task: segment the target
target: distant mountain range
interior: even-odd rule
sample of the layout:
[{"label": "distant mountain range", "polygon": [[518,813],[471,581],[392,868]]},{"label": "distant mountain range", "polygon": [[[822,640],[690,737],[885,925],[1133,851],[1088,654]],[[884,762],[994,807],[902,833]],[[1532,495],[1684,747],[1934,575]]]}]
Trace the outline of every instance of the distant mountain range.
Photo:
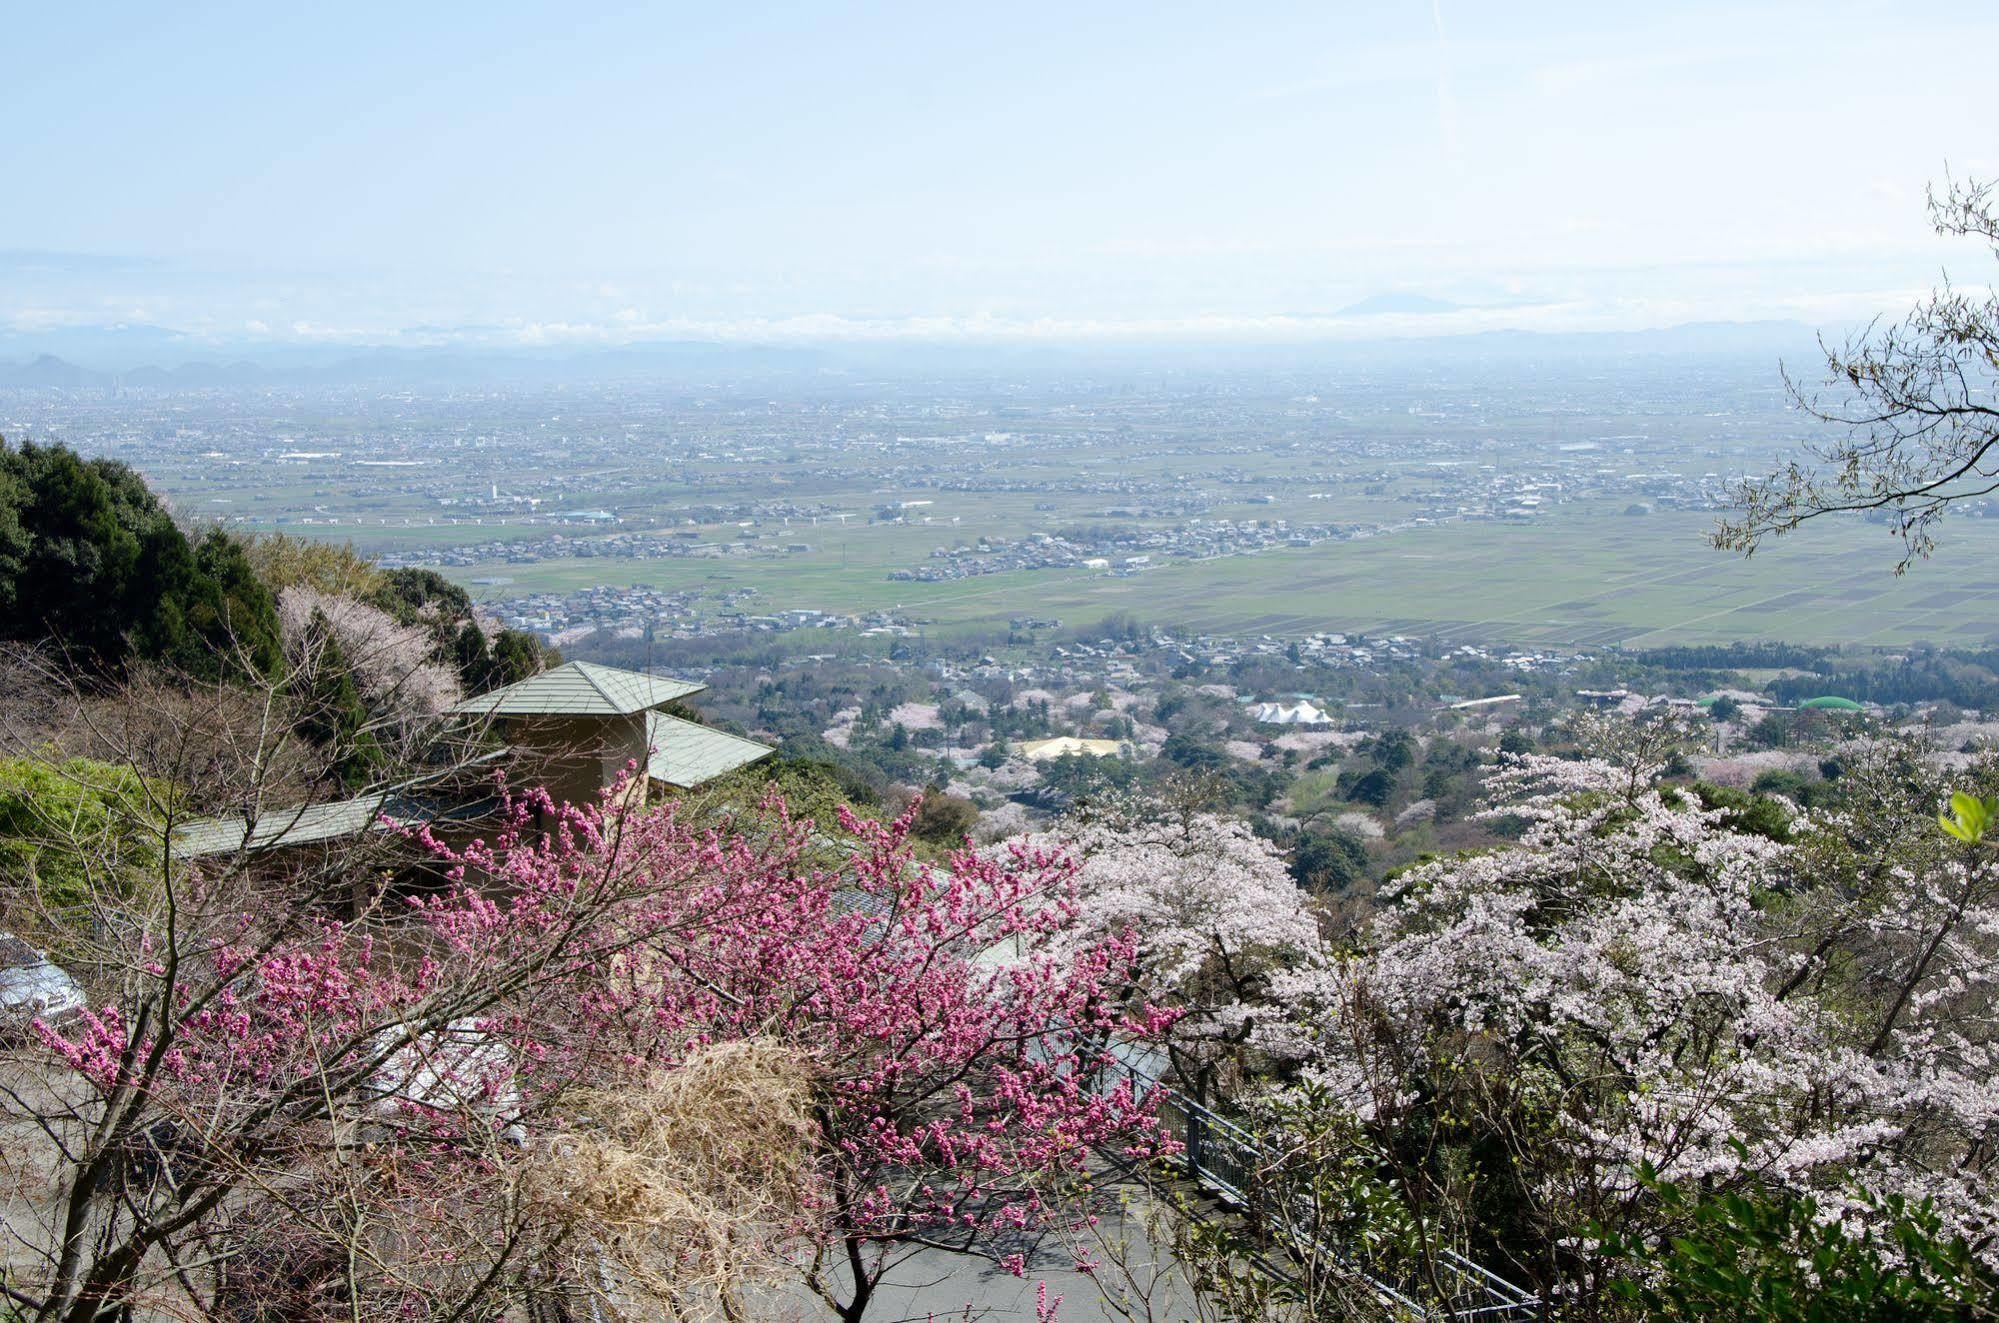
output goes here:
[{"label": "distant mountain range", "polygon": [[481,351],[380,348],[347,351],[336,357],[282,353],[261,361],[239,356],[223,360],[193,359],[168,368],[152,362],[129,367],[87,367],[47,352],[15,364],[0,360],[0,388],[82,388],[187,389],[292,385],[323,385],[541,382],[684,377],[707,379],[811,372],[827,365],[823,355],[812,349],[692,342],[657,345],[639,345],[582,352],[541,350]]},{"label": "distant mountain range", "polygon": [[1430,315],[1464,310],[1468,305],[1411,293],[1388,293],[1368,297],[1339,309],[1335,315],[1339,317],[1366,317],[1390,315]]},{"label": "distant mountain range", "polygon": [[[156,390],[305,385],[545,384],[626,380],[701,383],[751,379],[842,376],[863,378],[1010,373],[1277,368],[1295,369],[1349,362],[1586,358],[1644,355],[1723,355],[1799,361],[1816,353],[1813,329],[1789,321],[1703,323],[1629,332],[1549,332],[1498,330],[1451,335],[1196,343],[1109,340],[1068,344],[1013,341],[936,343],[847,342],[795,347],[682,340],[590,349],[234,346],[205,357],[196,341],[151,327],[131,336],[111,327],[95,336],[72,331],[53,338],[0,332],[0,388],[70,390],[116,388]],[[1409,311],[1420,296],[1391,295],[1366,302],[1375,315]],[[62,339],[65,353],[36,341]]]}]

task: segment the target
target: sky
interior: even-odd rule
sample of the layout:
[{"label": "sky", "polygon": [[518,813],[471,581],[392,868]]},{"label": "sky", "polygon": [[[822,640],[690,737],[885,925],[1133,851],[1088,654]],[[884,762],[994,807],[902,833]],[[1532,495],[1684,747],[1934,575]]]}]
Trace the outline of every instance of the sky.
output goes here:
[{"label": "sky", "polygon": [[[1903,307],[1948,268],[1959,280],[1987,281],[1991,255],[1934,239],[1924,217],[1926,182],[1999,172],[1988,59],[1999,42],[1999,7],[1989,0],[1781,3],[1321,0],[1317,3],[701,4],[199,4],[32,5],[9,13],[0,150],[0,327],[21,335],[81,326],[156,326],[212,342],[589,344],[666,339],[1306,337],[1487,329],[1623,329],[1712,320],[1845,321]],[[1341,310],[1386,294],[1403,310],[1361,317]]]}]

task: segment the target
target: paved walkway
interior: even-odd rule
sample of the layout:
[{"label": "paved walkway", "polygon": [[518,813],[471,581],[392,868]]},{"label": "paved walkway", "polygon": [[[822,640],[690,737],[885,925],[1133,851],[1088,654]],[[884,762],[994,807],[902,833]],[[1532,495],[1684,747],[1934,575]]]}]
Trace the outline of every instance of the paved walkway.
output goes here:
[{"label": "paved walkway", "polygon": [[[1041,1284],[1050,1303],[1060,1296],[1060,1323],[1121,1323],[1129,1319],[1192,1317],[1185,1285],[1171,1259],[1148,1234],[1144,1192],[1136,1187],[1123,1187],[1127,1206],[1106,1206],[1090,1243],[1091,1256],[1105,1262],[1094,1275],[1078,1270],[1071,1246],[1050,1237],[1030,1259],[1024,1279],[1001,1271],[985,1259],[921,1249],[897,1263],[884,1280],[868,1312],[868,1323],[956,1323],[960,1320],[1034,1323]],[[773,1317],[812,1323],[832,1316],[822,1303],[801,1292],[789,1293]],[[1122,1247],[1120,1256],[1127,1269],[1119,1269],[1100,1243]],[[1127,1311],[1107,1302],[1106,1295],[1134,1306]],[[1134,1297],[1150,1294],[1151,1312]]]}]

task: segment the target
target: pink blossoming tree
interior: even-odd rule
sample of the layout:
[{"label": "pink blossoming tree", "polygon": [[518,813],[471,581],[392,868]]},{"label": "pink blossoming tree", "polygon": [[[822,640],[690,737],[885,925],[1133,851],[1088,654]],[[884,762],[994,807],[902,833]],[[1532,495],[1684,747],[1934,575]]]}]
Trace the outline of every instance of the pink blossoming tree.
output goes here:
[{"label": "pink blossoming tree", "polygon": [[[613,1311],[664,1300],[691,1283],[730,1288],[709,1269],[758,1248],[766,1265],[794,1259],[844,1318],[858,1319],[900,1251],[927,1245],[1006,1257],[1003,1243],[1063,1224],[1098,1148],[1145,1150],[1156,1141],[1144,1101],[1098,1080],[1111,1038],[1157,1032],[1171,1015],[1129,1011],[1130,939],[1056,943],[1070,909],[1071,864],[1050,852],[956,858],[945,871],[912,863],[907,824],[843,823],[856,844],[837,868],[805,863],[812,827],[770,803],[766,830],[692,826],[667,807],[574,809],[532,793],[509,801],[493,841],[455,847],[421,836],[449,868],[445,885],[335,921],[327,904],[350,893],[303,894],[246,859],[161,870],[78,964],[98,1009],[36,1030],[34,1043],[5,1062],[8,1152],[32,1146],[45,1170],[30,1199],[38,1225],[13,1227],[35,1260],[6,1286],[28,1318],[82,1322],[145,1307],[264,1317],[493,1316],[593,1297]],[[766,1141],[732,1145],[656,1120],[672,1079],[732,1043],[791,1072],[800,1111],[734,1117]],[[609,1207],[549,1174],[589,1152],[651,1199]],[[635,1236],[633,1207],[660,1208],[662,1186],[679,1212]],[[676,1151],[647,1151],[630,1135],[680,1134]],[[714,1209],[698,1234],[686,1228],[689,1203]],[[737,1155],[702,1169],[699,1152]]]},{"label": "pink blossoming tree", "polygon": [[[791,821],[776,802],[757,868],[718,869],[693,901],[705,917],[690,939],[677,936],[688,925],[654,924],[671,940],[641,942],[609,963],[586,1003],[592,1049],[639,1061],[668,1058],[688,1042],[758,1035],[791,1044],[810,1063],[821,1090],[814,1114],[827,1180],[806,1280],[844,1320],[862,1318],[884,1276],[908,1253],[932,1248],[984,1255],[1018,1272],[1022,1243],[1074,1220],[1098,1150],[1142,1156],[1162,1144],[1145,1103],[1127,1083],[1106,1081],[1114,1041],[1151,1040],[1175,1019],[1172,1011],[1128,1002],[1138,945],[1127,932],[1071,941],[1074,865],[1064,853],[1022,845],[1000,853],[958,852],[943,869],[913,863],[908,840],[915,807],[890,825],[841,816],[855,847],[845,866],[827,871],[801,865],[813,824]],[[467,864],[498,863],[474,851]]]}]

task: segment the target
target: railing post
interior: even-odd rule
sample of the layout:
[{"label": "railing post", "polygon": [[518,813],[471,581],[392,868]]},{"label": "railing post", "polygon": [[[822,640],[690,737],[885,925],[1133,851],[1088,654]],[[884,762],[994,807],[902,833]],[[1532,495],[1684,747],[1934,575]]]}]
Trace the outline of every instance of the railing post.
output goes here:
[{"label": "railing post", "polygon": [[1186,1160],[1190,1174],[1197,1184],[1201,1181],[1202,1167],[1202,1109],[1198,1104],[1187,1109],[1186,1138]]},{"label": "railing post", "polygon": [[1208,1102],[1208,1068],[1204,1065],[1195,1074],[1194,1106],[1188,1110],[1187,1139],[1188,1167],[1197,1184],[1201,1178],[1204,1141],[1202,1125]]}]

